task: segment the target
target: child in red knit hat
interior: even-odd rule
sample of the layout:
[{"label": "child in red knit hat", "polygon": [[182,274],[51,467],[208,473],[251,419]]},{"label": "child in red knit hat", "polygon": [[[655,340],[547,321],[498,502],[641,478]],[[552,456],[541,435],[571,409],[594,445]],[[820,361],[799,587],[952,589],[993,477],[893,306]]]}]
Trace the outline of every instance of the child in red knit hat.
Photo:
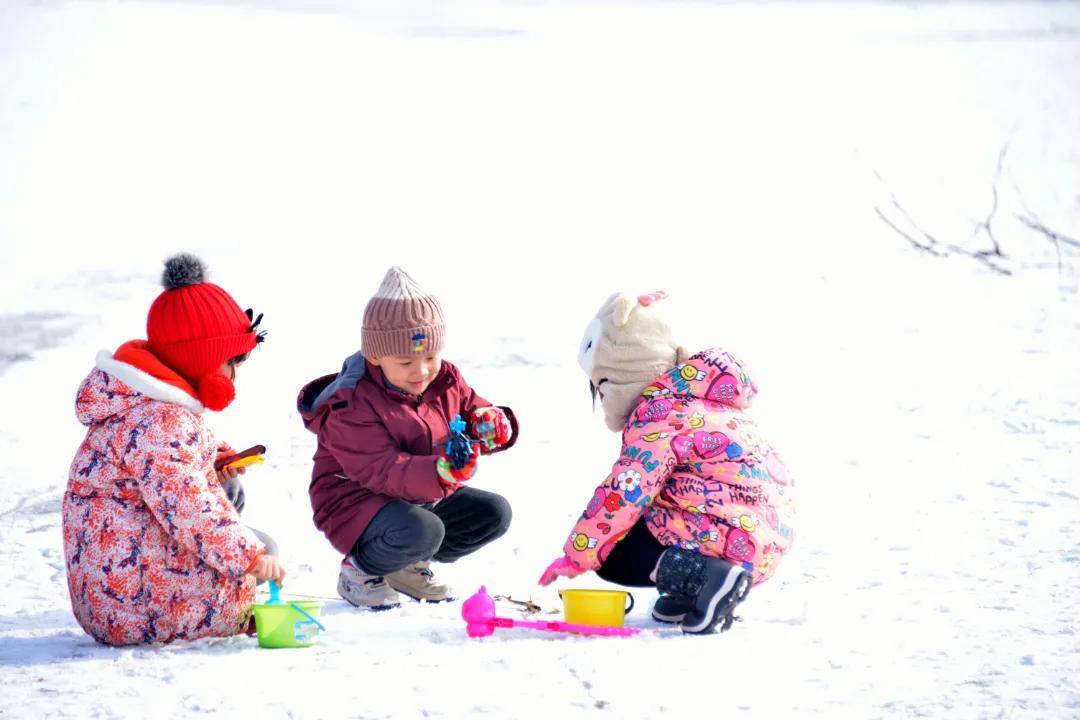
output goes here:
[{"label": "child in red knit hat", "polygon": [[[470,388],[456,367],[441,358],[445,322],[439,302],[400,268],[392,267],[364,311],[361,351],[347,358],[341,373],[316,379],[302,389],[297,403],[306,427],[319,437],[309,492],[316,525],[345,557],[339,572],[338,593],[358,608],[382,609],[399,605],[399,592],[417,600],[435,602],[452,599],[450,589],[434,577],[429,561],[452,562],[497,539],[507,531],[511,518],[510,504],[500,495],[464,485],[476,471],[478,454],[507,450],[517,439],[517,423],[510,408],[494,407]],[[447,447],[455,415],[467,422],[469,437],[479,440],[470,458],[457,457]]]},{"label": "child in red knit hat", "polygon": [[252,320],[222,288],[205,281],[205,269],[197,257],[182,254],[167,260],[163,280],[165,288],[149,309],[146,341],[129,341],[115,352],[101,351],[94,369],[79,387],[76,402],[77,417],[89,430],[73,461],[63,504],[63,533],[69,590],[75,617],[86,632],[104,644],[125,645],[238,634],[247,630],[256,581],[283,579],[283,567],[256,533],[240,523],[238,512],[221,485],[228,481],[238,489],[235,472],[216,473],[214,460],[235,451],[216,441],[205,420],[204,409],[223,410],[233,399],[236,368],[263,337]]}]

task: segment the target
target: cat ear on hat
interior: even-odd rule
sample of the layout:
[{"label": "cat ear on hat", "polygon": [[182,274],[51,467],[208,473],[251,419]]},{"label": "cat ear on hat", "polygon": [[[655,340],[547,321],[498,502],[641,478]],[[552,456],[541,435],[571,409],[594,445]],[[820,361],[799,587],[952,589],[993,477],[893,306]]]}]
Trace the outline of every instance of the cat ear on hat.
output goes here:
[{"label": "cat ear on hat", "polygon": [[[257,329],[262,321],[264,314],[261,313],[255,318],[253,309],[249,308],[244,311],[249,320],[252,321],[249,327],[246,331],[248,333],[256,332]],[[256,344],[264,342],[267,334],[267,330],[257,331],[256,338]]]},{"label": "cat ear on hat", "polygon": [[648,307],[667,297],[667,292],[660,290],[651,293],[640,295],[635,298],[625,295],[620,295],[617,299],[614,308],[613,315],[614,323],[618,328],[627,324],[633,312],[639,307]]},{"label": "cat ear on hat", "polygon": [[633,311],[637,306],[636,300],[627,295],[620,295],[616,300],[613,310],[613,322],[616,327],[621,327],[627,324]]}]

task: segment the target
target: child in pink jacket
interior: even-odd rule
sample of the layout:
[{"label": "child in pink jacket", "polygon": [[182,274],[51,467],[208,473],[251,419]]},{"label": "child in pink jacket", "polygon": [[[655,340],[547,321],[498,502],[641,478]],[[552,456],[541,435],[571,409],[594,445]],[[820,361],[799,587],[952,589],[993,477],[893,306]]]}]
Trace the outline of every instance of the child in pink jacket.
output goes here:
[{"label": "child in pink jacket", "polygon": [[736,606],[744,599],[751,585],[769,579],[793,540],[794,484],[778,454],[760,432],[756,423],[746,412],[758,390],[742,364],[728,352],[711,348],[688,357],[655,307],[663,292],[636,298],[613,295],[587,329],[579,360],[603,406],[608,427],[622,433],[622,447],[610,475],[596,490],[565,545],[563,556],[552,563],[540,580],[545,586],[559,576],[572,577],[593,569],[604,579],[627,586],[656,586],[661,593],[652,615],[659,621],[680,623],[684,633],[705,633],[730,627]]},{"label": "child in pink jacket", "polygon": [[84,630],[98,641],[110,645],[126,645],[238,634],[247,630],[256,580],[282,579],[284,572],[258,535],[243,525],[220,483],[236,477],[214,472],[215,459],[233,450],[216,441],[205,420],[204,409],[222,410],[233,400],[236,368],[262,338],[251,319],[222,288],[204,281],[204,268],[197,259],[183,254],[167,261],[164,277],[166,288],[152,305],[147,320],[148,340],[127,342],[114,353],[101,351],[94,369],[81,384],[76,399],[77,418],[89,429],[72,463],[62,507],[63,535],[69,589],[74,615]]}]

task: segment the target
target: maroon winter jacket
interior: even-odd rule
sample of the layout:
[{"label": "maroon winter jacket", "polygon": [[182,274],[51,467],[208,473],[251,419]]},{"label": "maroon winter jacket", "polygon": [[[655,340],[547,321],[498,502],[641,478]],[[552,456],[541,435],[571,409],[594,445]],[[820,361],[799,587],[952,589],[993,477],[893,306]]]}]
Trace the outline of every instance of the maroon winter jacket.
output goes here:
[{"label": "maroon winter jacket", "polygon": [[[347,359],[341,373],[316,379],[301,389],[297,405],[306,427],[319,437],[309,492],[314,522],[338,551],[347,555],[377,512],[395,497],[416,504],[436,502],[453,492],[438,481],[435,464],[449,437],[449,423],[456,414],[467,420],[473,409],[491,405],[467,385],[456,367],[444,360],[439,374],[420,397],[408,395],[388,386],[379,367],[371,365],[358,353]],[[513,412],[503,407],[514,429],[512,442],[496,451],[507,449],[517,440],[518,428]]]}]

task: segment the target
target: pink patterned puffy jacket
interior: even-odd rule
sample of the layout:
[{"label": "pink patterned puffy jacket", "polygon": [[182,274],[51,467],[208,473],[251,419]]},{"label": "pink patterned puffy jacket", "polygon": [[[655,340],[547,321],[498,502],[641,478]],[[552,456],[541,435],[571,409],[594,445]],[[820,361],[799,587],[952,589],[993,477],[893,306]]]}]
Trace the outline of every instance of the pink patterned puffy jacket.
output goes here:
[{"label": "pink patterned puffy jacket", "polygon": [[739,361],[723,350],[711,349],[699,353],[663,374],[643,392],[622,433],[622,450],[608,478],[597,489],[565,545],[565,555],[584,571],[597,569],[615,546],[642,516],[653,535],[665,546],[677,546],[739,563],[751,571],[756,584],[770,577],[794,539],[794,482],[778,454],[759,433],[756,422],[744,413],[758,390]]}]

